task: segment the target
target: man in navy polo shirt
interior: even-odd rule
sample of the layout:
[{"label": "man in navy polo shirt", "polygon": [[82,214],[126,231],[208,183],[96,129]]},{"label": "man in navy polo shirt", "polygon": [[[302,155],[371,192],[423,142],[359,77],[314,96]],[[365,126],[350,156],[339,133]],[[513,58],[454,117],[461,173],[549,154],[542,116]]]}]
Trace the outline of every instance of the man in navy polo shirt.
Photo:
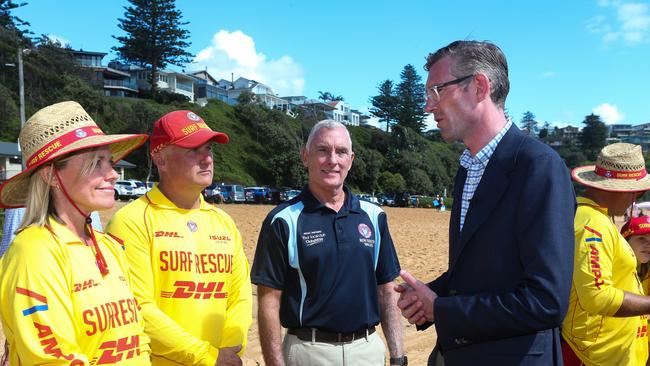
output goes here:
[{"label": "man in navy polo shirt", "polygon": [[[301,194],[271,211],[262,225],[250,278],[258,287],[258,318],[261,344],[266,365],[385,365],[385,347],[374,327],[380,322],[389,347],[392,365],[406,365],[402,347],[402,330],[392,281],[399,275],[400,267],[383,210],[374,204],[358,200],[343,183],[354,159],[350,136],[344,125],[332,120],[323,120],[314,126],[300,155],[309,175],[308,185]],[[287,334],[282,341],[282,327],[287,328]]]}]

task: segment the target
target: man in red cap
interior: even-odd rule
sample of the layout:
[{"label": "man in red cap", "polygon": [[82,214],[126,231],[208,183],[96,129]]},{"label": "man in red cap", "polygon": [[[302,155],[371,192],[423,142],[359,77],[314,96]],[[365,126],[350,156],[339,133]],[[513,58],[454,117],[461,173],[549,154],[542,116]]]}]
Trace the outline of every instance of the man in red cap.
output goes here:
[{"label": "man in red cap", "polygon": [[152,365],[242,365],[240,357],[246,344],[246,335],[252,319],[252,293],[248,265],[243,249],[241,236],[233,221],[226,213],[204,201],[201,192],[213,179],[212,143],[226,144],[229,139],[226,134],[214,131],[194,112],[182,110],[168,113],[155,122],[150,140],[151,157],[159,172],[160,182],[150,192],[119,210],[111,220],[107,229],[110,234],[123,241],[134,280],[134,291],[145,321],[145,332],[151,337]]}]

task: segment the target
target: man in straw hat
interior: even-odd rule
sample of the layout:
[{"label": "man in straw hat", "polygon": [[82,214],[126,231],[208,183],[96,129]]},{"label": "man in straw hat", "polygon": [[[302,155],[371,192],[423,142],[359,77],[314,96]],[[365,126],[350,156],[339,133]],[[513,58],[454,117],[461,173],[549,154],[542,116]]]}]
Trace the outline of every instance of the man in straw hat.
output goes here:
[{"label": "man in straw hat", "polygon": [[122,365],[149,365],[149,340],[144,333],[144,324],[131,288],[131,278],[122,246],[110,237],[92,229],[90,211],[110,209],[114,204],[114,184],[118,177],[113,167],[114,163],[145,142],[147,135],[105,135],[81,106],[75,102],[62,102],[39,110],[26,123],[20,133],[21,150],[26,169],[0,186],[0,204],[4,207],[25,207],[24,217],[15,240],[0,262],[0,299],[0,311],[9,346],[9,360],[11,365],[20,365],[114,363],[116,347],[129,350],[119,358]]},{"label": "man in straw hat", "polygon": [[586,186],[585,194],[578,198],[578,207],[574,222],[575,242],[575,257],[572,288],[570,294],[569,310],[562,324],[563,354],[566,365],[645,365],[648,357],[647,316],[650,312],[650,297],[644,296],[641,284],[636,273],[637,262],[632,250],[610,217],[622,215],[638,196],[650,188],[650,181],[640,146],[624,143],[616,143],[603,147],[594,165],[578,167],[572,171],[572,179]]},{"label": "man in straw hat", "polygon": [[157,365],[238,365],[246,343],[247,332],[252,320],[252,293],[247,260],[244,253],[240,234],[231,218],[223,211],[205,202],[200,192],[213,181],[213,142],[224,144],[230,140],[226,134],[214,131],[196,114],[185,109],[168,113],[155,122],[150,140],[150,154],[159,172],[160,182],[148,193],[119,210],[108,224],[108,232],[124,241],[128,260],[135,279],[135,290],[145,321],[145,330],[152,340],[152,364]]}]

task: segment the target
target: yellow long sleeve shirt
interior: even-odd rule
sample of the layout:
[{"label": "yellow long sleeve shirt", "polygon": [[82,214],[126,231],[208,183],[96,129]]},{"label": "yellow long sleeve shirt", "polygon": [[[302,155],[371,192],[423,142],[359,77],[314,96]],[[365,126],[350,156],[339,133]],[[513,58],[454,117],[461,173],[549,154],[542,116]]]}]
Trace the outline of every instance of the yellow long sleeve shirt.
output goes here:
[{"label": "yellow long sleeve shirt", "polygon": [[96,239],[108,265],[109,273],[103,277],[96,264],[93,247],[86,245],[65,226],[50,218],[46,227],[30,226],[18,234],[0,262],[0,296],[2,300],[0,307],[5,334],[9,345],[9,359],[11,365],[103,365],[111,364],[130,365],[150,365],[149,339],[144,333],[144,323],[139,312],[139,307],[130,287],[130,279],[123,247],[106,235],[96,232]]},{"label": "yellow long sleeve shirt", "polygon": [[647,316],[613,317],[623,303],[624,291],[642,295],[644,291],[636,273],[636,259],[631,248],[610,219],[606,208],[599,207],[596,203],[586,198],[578,197],[578,207],[574,221],[575,243],[574,272],[568,312],[562,324],[562,336],[582,361],[587,365],[645,365],[648,358]]},{"label": "yellow long sleeve shirt", "polygon": [[146,332],[151,339],[152,365],[214,365],[220,348],[242,345],[241,355],[246,344],[247,332],[252,320],[252,293],[248,263],[243,250],[242,240],[233,220],[224,212],[206,203],[201,196],[200,208],[188,210],[179,208],[166,198],[156,185],[150,192],[119,210],[108,224],[107,231],[119,240],[123,241],[134,281],[134,292],[142,308]]}]

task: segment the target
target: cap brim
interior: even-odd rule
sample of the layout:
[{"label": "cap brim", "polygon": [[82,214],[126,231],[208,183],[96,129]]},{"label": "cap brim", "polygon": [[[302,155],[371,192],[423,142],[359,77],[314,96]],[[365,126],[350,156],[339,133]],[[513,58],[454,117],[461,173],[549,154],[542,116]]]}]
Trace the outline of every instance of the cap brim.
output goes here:
[{"label": "cap brim", "polygon": [[4,182],[0,187],[0,206],[7,208],[23,207],[25,203],[31,175],[37,168],[44,164],[62,156],[81,150],[104,146],[108,145],[111,152],[113,163],[117,162],[146,142],[148,135],[142,134],[121,134],[119,135],[101,135],[91,136],[75,142],[61,149],[47,159],[40,163],[35,165]]},{"label": "cap brim", "polygon": [[178,146],[184,148],[195,148],[200,146],[210,141],[222,144],[227,144],[229,141],[229,137],[225,133],[213,131],[208,129],[200,129],[200,130],[183,138],[169,144]]},{"label": "cap brim", "polygon": [[595,165],[590,165],[574,168],[571,173],[572,178],[577,182],[586,186],[606,191],[617,192],[640,192],[650,190],[650,174],[638,180],[630,179],[621,179],[609,178],[600,176],[595,173]]}]

